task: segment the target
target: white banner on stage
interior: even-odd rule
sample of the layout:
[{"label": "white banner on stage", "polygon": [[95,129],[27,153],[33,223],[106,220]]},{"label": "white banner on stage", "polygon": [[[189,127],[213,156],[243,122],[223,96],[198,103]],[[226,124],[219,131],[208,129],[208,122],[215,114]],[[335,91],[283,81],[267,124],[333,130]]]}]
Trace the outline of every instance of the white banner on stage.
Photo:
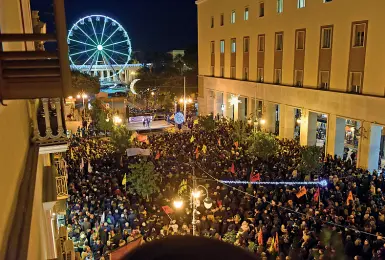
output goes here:
[{"label": "white banner on stage", "polygon": [[150,149],[133,148],[130,148],[126,150],[126,152],[128,157],[132,156],[141,155],[146,156],[150,156],[151,152]]}]

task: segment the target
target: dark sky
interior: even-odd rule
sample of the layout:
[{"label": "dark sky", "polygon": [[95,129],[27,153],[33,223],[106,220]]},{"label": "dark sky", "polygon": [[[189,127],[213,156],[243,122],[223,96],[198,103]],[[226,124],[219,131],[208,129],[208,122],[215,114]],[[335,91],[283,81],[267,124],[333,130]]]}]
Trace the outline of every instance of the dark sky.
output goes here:
[{"label": "dark sky", "polygon": [[[197,43],[197,18],[195,0],[65,0],[67,24],[67,30],[79,19],[85,16],[93,14],[102,14],[119,21],[128,33],[131,39],[133,50],[150,51],[168,51],[174,49],[184,49]],[[53,12],[52,6],[48,5],[54,1],[50,0],[31,0],[31,9],[40,11],[41,20],[47,23],[48,31],[52,31],[53,25],[49,13]]]}]

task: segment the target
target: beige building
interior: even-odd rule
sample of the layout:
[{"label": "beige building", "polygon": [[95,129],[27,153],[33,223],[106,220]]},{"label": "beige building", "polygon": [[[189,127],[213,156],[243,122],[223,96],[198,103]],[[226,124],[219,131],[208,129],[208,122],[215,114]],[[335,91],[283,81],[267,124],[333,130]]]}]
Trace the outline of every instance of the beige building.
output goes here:
[{"label": "beige building", "polygon": [[[66,229],[58,229],[58,215],[65,213],[65,201],[68,196],[66,167],[62,155],[68,148],[65,124],[63,114],[63,100],[70,85],[70,73],[66,40],[66,31],[63,0],[53,0],[56,26],[56,35],[45,34],[45,24],[39,20],[38,12],[31,12],[29,0],[0,0],[0,149],[0,196],[1,200],[0,227],[0,259],[63,259],[62,252],[64,248],[69,251],[73,251],[73,243],[66,241]],[[45,52],[42,46],[45,41],[57,42],[58,52]],[[73,257],[67,259],[74,259],[74,253],[70,252]]]},{"label": "beige building", "polygon": [[326,135],[325,145],[327,153],[342,156],[345,148],[350,148],[357,153],[358,166],[371,169],[377,169],[381,144],[382,128],[385,124],[385,75],[383,71],[385,66],[385,37],[383,33],[385,1],[381,0],[237,0],[196,0],[198,9],[199,73],[199,113],[204,114],[218,114],[235,119],[248,119],[256,120],[256,124],[264,123],[263,127],[266,131],[275,132],[282,138],[294,138],[297,130],[301,145],[315,145],[317,141],[317,132],[323,121]]}]

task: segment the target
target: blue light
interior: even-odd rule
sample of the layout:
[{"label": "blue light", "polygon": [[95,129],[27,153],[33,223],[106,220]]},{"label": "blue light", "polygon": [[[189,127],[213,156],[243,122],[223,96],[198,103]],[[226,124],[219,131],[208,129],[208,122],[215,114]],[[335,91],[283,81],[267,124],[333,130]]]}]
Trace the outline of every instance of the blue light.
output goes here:
[{"label": "blue light", "polygon": [[326,180],[321,180],[323,181],[316,181],[310,182],[312,181],[306,182],[284,182],[286,181],[278,182],[258,182],[240,181],[218,181],[224,184],[243,184],[262,185],[294,185],[305,186],[309,186],[313,185],[314,186],[319,186],[317,185],[324,187],[328,184]]},{"label": "blue light", "polygon": [[328,182],[326,180],[322,180],[321,182],[320,180],[320,184],[322,187],[326,187],[328,184]]}]

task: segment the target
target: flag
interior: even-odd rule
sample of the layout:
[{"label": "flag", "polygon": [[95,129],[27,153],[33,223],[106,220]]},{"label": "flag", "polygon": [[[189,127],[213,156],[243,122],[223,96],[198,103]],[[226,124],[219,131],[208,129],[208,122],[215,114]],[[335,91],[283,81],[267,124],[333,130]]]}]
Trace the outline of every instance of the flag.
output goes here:
[{"label": "flag", "polygon": [[179,187],[178,191],[178,195],[183,194],[186,190],[187,192],[187,186],[188,188],[187,184],[187,180],[183,179],[180,184]]},{"label": "flag", "polygon": [[346,203],[348,204],[346,205],[349,205],[349,201],[352,200],[353,200],[353,195],[351,190],[348,195]]},{"label": "flag", "polygon": [[258,245],[263,245],[263,237],[262,228],[261,228],[258,234]]},{"label": "flag", "polygon": [[105,212],[103,212],[103,215],[101,217],[101,224],[105,222]]},{"label": "flag", "polygon": [[218,141],[218,145],[221,146],[221,139],[219,137]]},{"label": "flag", "polygon": [[234,163],[232,163],[231,168],[228,170],[232,173],[235,174],[235,167]]},{"label": "flag", "polygon": [[203,145],[202,150],[202,151],[205,155],[207,151],[207,146],[205,145]]},{"label": "flag", "polygon": [[126,172],[122,181],[122,185],[126,185],[127,180],[126,176],[127,178],[126,174]]},{"label": "flag", "polygon": [[317,202],[319,198],[320,194],[320,189],[318,186],[318,188],[314,195],[314,201],[316,201]]},{"label": "flag", "polygon": [[307,191],[305,185],[303,188],[302,186],[297,194],[296,193],[297,198],[301,198],[302,196],[306,195]]},{"label": "flag", "polygon": [[81,161],[80,168],[83,172],[84,166],[84,159],[82,158]]},{"label": "flag", "polygon": [[159,151],[158,151],[155,157],[155,160],[158,160],[160,157],[161,156]]},{"label": "flag", "polygon": [[194,153],[195,153],[196,157],[197,160],[199,157],[199,151],[198,147],[197,147]]},{"label": "flag", "polygon": [[136,137],[139,142],[147,142],[148,140],[148,136],[139,134],[138,133]]},{"label": "flag", "polygon": [[255,182],[260,181],[260,174],[258,173],[251,173],[250,176],[250,182]]},{"label": "flag", "polygon": [[234,144],[236,148],[237,149],[238,149],[239,143],[237,140]]},{"label": "flag", "polygon": [[199,120],[197,118],[195,121],[194,119],[193,125],[197,125],[199,122]]},{"label": "flag", "polygon": [[166,205],[167,206],[162,206],[163,211],[168,215],[174,213],[174,210],[170,207]]},{"label": "flag", "polygon": [[279,252],[279,244],[278,233],[276,232],[275,240],[274,247],[275,251],[278,252]]},{"label": "flag", "polygon": [[195,138],[194,136],[191,136],[190,141],[190,143],[194,142]]},{"label": "flag", "polygon": [[275,238],[274,236],[271,241],[271,244],[269,249],[267,250],[271,253],[273,253],[274,250]]},{"label": "flag", "polygon": [[92,173],[93,169],[91,165],[90,160],[88,160],[88,173]]}]

